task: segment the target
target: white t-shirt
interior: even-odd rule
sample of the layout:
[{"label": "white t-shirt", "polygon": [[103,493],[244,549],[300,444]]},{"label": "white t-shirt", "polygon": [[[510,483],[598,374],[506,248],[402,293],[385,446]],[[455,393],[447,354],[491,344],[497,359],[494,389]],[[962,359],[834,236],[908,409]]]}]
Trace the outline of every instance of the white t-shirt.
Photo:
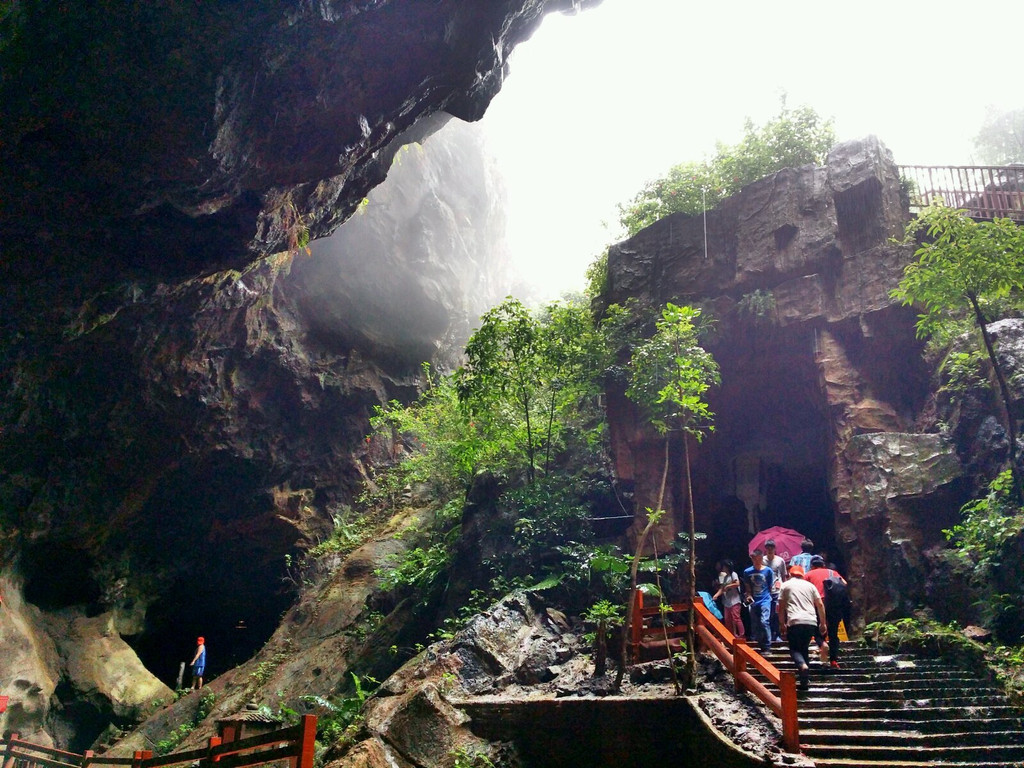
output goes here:
[{"label": "white t-shirt", "polygon": [[[739,587],[735,586],[724,590],[722,594],[722,602],[723,608],[728,608],[741,602]],[[726,584],[734,583],[738,584],[739,578],[735,571],[728,574],[724,572],[719,572],[718,582],[720,587]]]},{"label": "white t-shirt", "polygon": [[776,555],[770,559],[766,556],[764,559],[764,564],[772,569],[775,574],[775,579],[772,590],[773,594],[778,595],[782,585],[786,578],[786,563],[780,556]]},{"label": "white t-shirt", "polygon": [[782,587],[779,600],[779,609],[780,617],[785,614],[787,627],[799,624],[816,626],[820,623],[815,605],[815,600],[821,600],[816,587],[809,582],[802,578],[790,578]]}]

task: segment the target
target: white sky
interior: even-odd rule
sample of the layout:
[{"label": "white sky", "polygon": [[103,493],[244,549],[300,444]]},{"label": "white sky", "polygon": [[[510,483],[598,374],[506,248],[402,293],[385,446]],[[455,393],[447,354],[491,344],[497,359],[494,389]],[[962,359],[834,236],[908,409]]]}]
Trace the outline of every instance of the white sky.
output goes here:
[{"label": "white sky", "polygon": [[604,246],[619,239],[616,204],[631,199],[646,181],[662,175],[673,165],[713,154],[715,141],[737,142],[747,116],[759,124],[776,115],[783,90],[790,107],[809,105],[826,117],[833,117],[839,141],[876,133],[902,164],[967,164],[987,105],[1008,109],[1021,106],[1019,35],[1024,27],[1024,1],[998,2],[989,12],[950,0],[856,0],[840,4],[806,0],[695,2],[684,0],[604,0],[603,4],[574,16],[549,15],[533,38],[517,46],[510,59],[510,75],[482,121],[508,186],[511,248],[521,271],[547,299],[583,287],[585,268]]}]

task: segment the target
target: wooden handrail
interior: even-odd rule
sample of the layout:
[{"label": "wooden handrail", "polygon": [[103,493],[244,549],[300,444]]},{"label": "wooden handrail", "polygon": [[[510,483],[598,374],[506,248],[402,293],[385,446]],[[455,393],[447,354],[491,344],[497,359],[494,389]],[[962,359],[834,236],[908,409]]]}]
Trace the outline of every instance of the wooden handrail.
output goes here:
[{"label": "wooden handrail", "polygon": [[[219,736],[209,739],[207,747],[189,750],[156,757],[149,751],[135,752],[132,758],[93,757],[90,753],[82,755],[33,744],[20,740],[15,733],[7,740],[0,739],[0,768],[4,768],[11,759],[25,761],[32,766],[43,766],[47,768],[81,768],[87,761],[89,765],[130,765],[136,768],[156,768],[188,762],[198,762],[204,768],[219,766],[226,768],[244,768],[289,759],[292,768],[312,768],[313,763],[317,718],[313,715],[304,715],[298,725],[242,740],[222,744]],[[39,756],[39,753],[67,758],[67,762]]]},{"label": "wooden handrail", "polygon": [[[784,749],[797,754],[800,750],[795,674],[781,671],[749,646],[745,640],[735,637],[706,607],[702,599],[697,599],[694,604],[697,625],[695,630],[705,647],[712,651],[734,677],[737,689],[750,692],[767,705],[782,721]],[[762,683],[745,670],[748,665],[753,666],[772,684],[779,688],[779,696],[775,695]]]}]

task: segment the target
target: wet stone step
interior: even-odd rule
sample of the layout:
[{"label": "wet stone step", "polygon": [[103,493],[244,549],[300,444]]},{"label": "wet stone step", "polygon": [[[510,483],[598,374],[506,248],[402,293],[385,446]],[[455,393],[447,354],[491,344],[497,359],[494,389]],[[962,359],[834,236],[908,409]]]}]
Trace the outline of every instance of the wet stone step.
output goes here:
[{"label": "wet stone step", "polygon": [[863,745],[909,749],[946,747],[990,746],[993,742],[1007,746],[1024,744],[1024,733],[1013,730],[989,732],[985,731],[967,731],[961,730],[936,733],[925,733],[891,730],[886,730],[882,728],[869,730],[834,730],[800,729],[800,743],[811,746],[839,745],[850,746]]},{"label": "wet stone step", "polygon": [[917,721],[925,719],[950,719],[981,720],[993,717],[1019,718],[1019,712],[1005,703],[994,706],[969,708],[953,707],[931,707],[909,706],[887,702],[866,706],[860,703],[856,707],[833,701],[831,704],[818,702],[816,706],[800,706],[800,719],[811,718],[828,718],[837,719],[861,717],[866,718],[884,717],[898,720]]},{"label": "wet stone step", "polygon": [[[871,760],[859,759],[853,760],[838,758],[817,757],[814,762],[818,768],[935,768],[936,763],[916,760],[902,760],[894,759]],[[941,763],[952,768],[1021,768],[1021,764],[1016,761],[989,761],[985,760],[962,763]]]},{"label": "wet stone step", "polygon": [[890,731],[924,733],[935,733],[964,731],[988,733],[1003,731],[1021,730],[1024,724],[1020,717],[988,718],[964,718],[956,717],[956,712],[941,711],[942,720],[934,716],[915,719],[902,719],[891,717],[891,713],[881,713],[876,717],[817,717],[801,715],[799,719],[801,734],[806,729],[810,731],[848,730],[861,731],[876,730],[880,732]]},{"label": "wet stone step", "polygon": [[819,757],[859,760],[892,761],[902,759],[936,763],[972,763],[978,761],[1024,761],[1024,745],[991,745],[942,746],[934,747],[916,746],[904,749],[888,746],[850,745],[822,745],[802,744],[803,752],[817,763]]},{"label": "wet stone step", "polygon": [[942,689],[929,689],[869,688],[861,689],[844,686],[816,686],[812,677],[809,690],[801,693],[804,700],[831,698],[842,702],[859,703],[866,700],[919,702],[922,707],[928,704],[936,706],[974,706],[995,705],[1003,702],[1001,692],[994,689],[984,689],[957,691]]},{"label": "wet stone step", "polygon": [[823,692],[816,691],[812,683],[811,690],[804,692],[798,692],[798,709],[830,709],[845,706],[867,709],[900,709],[933,708],[944,706],[977,707],[994,707],[1006,702],[1002,697],[966,697],[962,700],[922,699],[901,699],[893,697],[887,698],[857,698],[852,702],[847,697],[830,696]]}]

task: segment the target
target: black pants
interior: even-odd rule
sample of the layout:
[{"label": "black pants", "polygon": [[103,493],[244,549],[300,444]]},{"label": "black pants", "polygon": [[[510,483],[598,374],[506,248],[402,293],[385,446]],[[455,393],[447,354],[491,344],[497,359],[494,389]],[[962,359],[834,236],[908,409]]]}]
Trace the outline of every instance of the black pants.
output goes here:
[{"label": "black pants", "polygon": [[850,624],[850,612],[849,605],[844,607],[826,606],[826,620],[828,636],[829,650],[829,661],[839,661],[840,643],[838,635],[838,629],[840,622],[844,622],[848,631]]},{"label": "black pants", "polygon": [[816,626],[807,624],[797,624],[787,627],[787,640],[791,657],[799,669],[809,666],[809,644],[816,631]]}]

